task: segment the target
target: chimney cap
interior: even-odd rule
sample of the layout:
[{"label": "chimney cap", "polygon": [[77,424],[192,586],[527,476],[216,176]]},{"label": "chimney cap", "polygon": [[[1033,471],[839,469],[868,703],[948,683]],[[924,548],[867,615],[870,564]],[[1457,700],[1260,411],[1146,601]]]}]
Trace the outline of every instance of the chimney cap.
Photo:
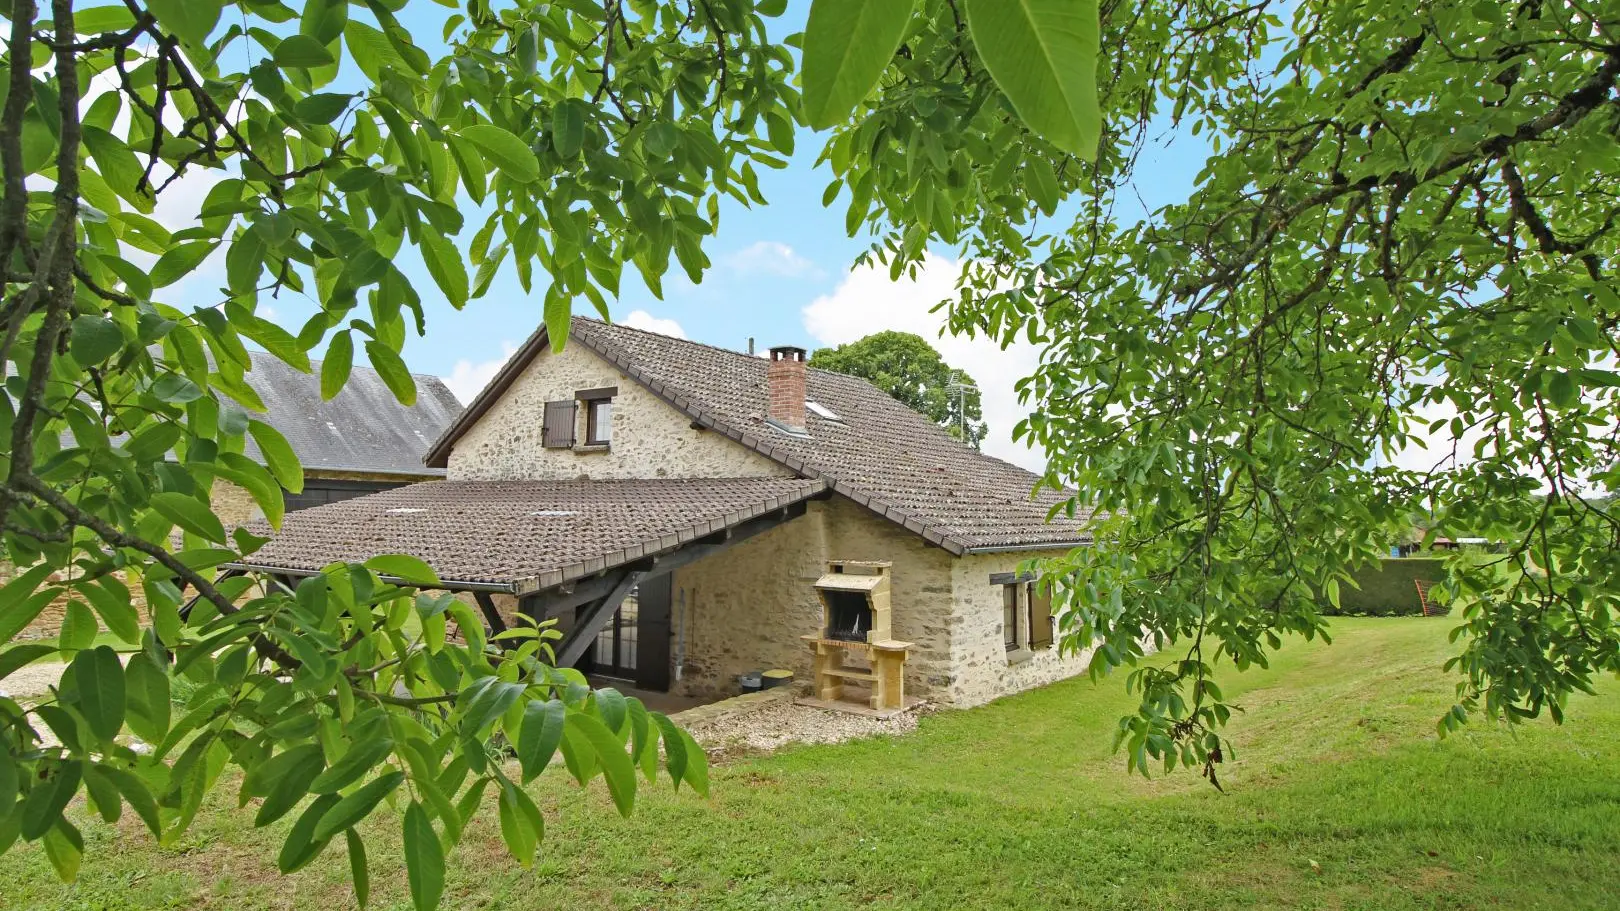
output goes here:
[{"label": "chimney cap", "polygon": [[782,345],[769,348],[770,357],[772,361],[786,360],[791,361],[805,361],[807,353],[805,348],[788,345]]}]

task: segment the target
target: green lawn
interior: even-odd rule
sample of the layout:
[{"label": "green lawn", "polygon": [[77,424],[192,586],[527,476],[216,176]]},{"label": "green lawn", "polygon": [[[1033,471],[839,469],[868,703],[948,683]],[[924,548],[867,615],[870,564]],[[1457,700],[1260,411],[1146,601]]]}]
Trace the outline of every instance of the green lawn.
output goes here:
[{"label": "green lawn", "polygon": [[[598,781],[586,797],[549,772],[538,789],[549,827],[540,866],[524,872],[506,858],[491,811],[473,825],[454,862],[445,906],[460,908],[1271,908],[1620,908],[1620,685],[1606,680],[1601,696],[1574,700],[1563,728],[1540,722],[1511,731],[1478,725],[1441,743],[1432,722],[1450,701],[1451,681],[1440,676],[1448,620],[1337,620],[1335,646],[1291,643],[1270,671],[1231,676],[1222,685],[1248,709],[1232,725],[1239,756],[1224,769],[1225,796],[1188,773],[1151,781],[1126,776],[1109,748],[1112,725],[1128,704],[1120,681],[1071,681],[975,710],[928,716],[916,734],[826,747],[804,747],[715,769],[711,801],[657,789],[628,821],[614,816]],[[14,849],[0,864],[0,893],[7,908],[349,908],[344,853],[335,847],[299,876],[279,877],[272,864],[281,829],[257,833],[234,805],[234,786],[176,848],[158,849],[135,826],[84,823],[91,853],[75,886],[57,884],[37,847]],[[374,907],[406,907],[402,867],[394,860],[391,817],[371,822]]]}]

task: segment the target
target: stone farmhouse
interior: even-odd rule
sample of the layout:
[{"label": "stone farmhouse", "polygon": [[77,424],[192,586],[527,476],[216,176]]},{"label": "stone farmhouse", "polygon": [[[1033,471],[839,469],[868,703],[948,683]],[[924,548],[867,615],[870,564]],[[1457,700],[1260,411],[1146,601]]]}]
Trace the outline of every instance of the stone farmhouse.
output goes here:
[{"label": "stone farmhouse", "polygon": [[[425,463],[447,477],[292,513],[272,541],[238,569],[295,578],[382,553],[411,553],[434,567],[444,587],[476,600],[492,628],[505,628],[518,612],[559,622],[559,661],[648,689],[702,698],[731,695],[745,672],[781,667],[809,680],[815,643],[861,638],[881,624],[903,654],[906,695],[968,706],[1081,672],[1088,656],[1058,654],[1049,604],[1019,567],[1027,558],[1088,543],[1083,517],[1046,520],[1057,494],[1030,495],[1037,476],[964,445],[864,380],[809,368],[802,348],[773,348],[767,359],[576,316],[564,349],[556,352],[542,326],[427,451]],[[826,574],[834,561],[885,564],[886,609],[873,611],[817,588],[852,588]],[[846,671],[855,686],[870,674]]]}]

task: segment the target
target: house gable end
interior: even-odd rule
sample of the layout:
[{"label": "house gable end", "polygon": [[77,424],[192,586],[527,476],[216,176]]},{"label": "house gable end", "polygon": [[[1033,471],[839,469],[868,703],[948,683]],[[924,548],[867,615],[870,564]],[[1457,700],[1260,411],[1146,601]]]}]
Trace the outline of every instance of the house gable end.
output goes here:
[{"label": "house gable end", "polygon": [[[553,352],[542,337],[540,344],[515,356],[475,403],[477,413],[434,448],[435,456],[444,448],[443,462],[451,480],[528,480],[793,477],[792,470],[721,435],[695,426],[692,418],[576,339],[560,352]],[[558,419],[572,421],[572,426],[556,427]],[[595,409],[598,402],[608,402],[608,409]]]}]

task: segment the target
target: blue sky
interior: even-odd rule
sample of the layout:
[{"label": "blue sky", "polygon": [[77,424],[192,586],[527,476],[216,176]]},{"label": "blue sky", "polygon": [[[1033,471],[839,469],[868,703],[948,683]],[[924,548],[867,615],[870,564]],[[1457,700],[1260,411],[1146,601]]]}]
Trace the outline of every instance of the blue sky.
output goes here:
[{"label": "blue sky", "polygon": [[[824,209],[820,199],[831,174],[813,167],[823,138],[801,129],[791,166],[783,170],[758,169],[767,206],[750,208],[731,202],[722,207],[719,231],[705,247],[715,266],[699,285],[692,285],[677,267],[666,279],[664,300],[655,299],[627,270],[621,298],[612,304],[612,318],[739,350],[753,337],[761,347],[788,343],[814,349],[892,327],[928,336],[952,364],[967,370],[978,381],[990,430],[986,451],[1037,469],[1044,460],[1010,442],[1011,427],[1024,412],[1011,392],[1014,382],[1034,368],[1039,352],[1027,348],[1002,351],[987,342],[937,338],[939,320],[926,311],[949,292],[956,268],[952,250],[937,247],[921,282],[896,284],[869,270],[852,275],[849,267],[870,241],[864,236],[849,238],[843,228],[844,198]],[[524,294],[509,263],[487,293],[458,312],[435,294],[435,287],[413,252],[399,263],[425,298],[428,334],[408,340],[403,354],[412,371],[446,377],[464,402],[543,318],[541,294]],[[1159,136],[1141,158],[1137,194],[1124,194],[1120,214],[1124,219],[1145,214],[1132,195],[1153,207],[1184,198],[1208,150],[1200,139]],[[451,11],[435,3],[412,3],[401,20],[430,54],[442,50],[442,26]],[[262,301],[282,324],[297,329],[314,309],[310,302],[285,298]],[[802,29],[808,0],[795,0],[779,23],[780,36]],[[185,290],[202,292],[219,284],[217,275],[197,275]],[[483,221],[470,213],[465,240]],[[176,215],[184,210],[189,193],[173,201]],[[575,312],[594,314],[594,307],[582,300]]]}]

